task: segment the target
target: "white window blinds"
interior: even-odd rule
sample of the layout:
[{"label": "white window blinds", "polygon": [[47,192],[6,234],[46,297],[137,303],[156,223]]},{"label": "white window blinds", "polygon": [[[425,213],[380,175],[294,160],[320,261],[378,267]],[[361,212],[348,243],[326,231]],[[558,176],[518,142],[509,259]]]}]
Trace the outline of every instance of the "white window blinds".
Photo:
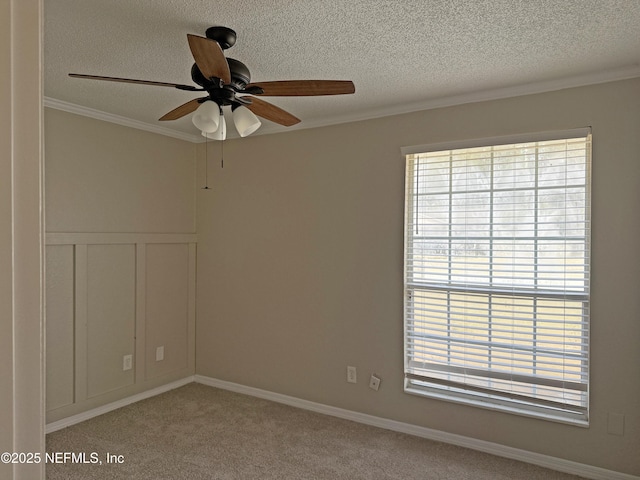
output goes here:
[{"label": "white window blinds", "polygon": [[410,392],[585,424],[588,414],[589,262],[590,216],[590,134],[577,137],[406,154],[405,311],[405,389]]}]

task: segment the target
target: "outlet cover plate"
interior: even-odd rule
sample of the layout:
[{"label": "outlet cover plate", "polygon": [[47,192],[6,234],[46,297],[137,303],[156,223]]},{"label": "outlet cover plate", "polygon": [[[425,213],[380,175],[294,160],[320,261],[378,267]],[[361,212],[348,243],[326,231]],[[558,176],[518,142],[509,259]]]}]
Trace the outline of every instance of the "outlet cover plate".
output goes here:
[{"label": "outlet cover plate", "polygon": [[126,371],[132,369],[132,355],[130,354],[128,355],[124,355],[123,358],[123,371]]},{"label": "outlet cover plate", "polygon": [[357,383],[357,374],[356,367],[351,366],[347,366],[347,382],[350,383]]},{"label": "outlet cover plate", "polygon": [[374,390],[378,391],[380,386],[381,380],[380,378],[373,374],[372,374],[370,378],[370,380],[369,387]]}]

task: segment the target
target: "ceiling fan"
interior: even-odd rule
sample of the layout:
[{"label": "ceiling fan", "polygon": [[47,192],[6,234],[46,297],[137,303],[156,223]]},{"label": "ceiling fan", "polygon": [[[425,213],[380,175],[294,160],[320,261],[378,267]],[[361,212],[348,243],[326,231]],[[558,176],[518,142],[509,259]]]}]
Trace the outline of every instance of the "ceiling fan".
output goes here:
[{"label": "ceiling fan", "polygon": [[191,69],[191,78],[200,87],[171,83],[70,73],[69,76],[77,78],[169,87],[187,91],[206,92],[207,96],[191,100],[165,114],[158,120],[163,121],[175,120],[198,110],[193,119],[194,124],[205,134],[218,134],[212,138],[223,139],[226,135],[226,125],[222,112],[222,106],[230,106],[234,116],[234,122],[241,136],[246,136],[254,132],[261,125],[255,115],[284,126],[290,126],[299,123],[300,119],[288,112],[258,97],[259,96],[310,96],[351,94],[355,92],[354,82],[342,80],[292,80],[259,82],[251,83],[250,71],[242,62],[224,55],[223,51],[233,46],[237,38],[235,30],[221,26],[214,26],[206,29],[206,37],[188,34],[188,43],[195,62]]}]

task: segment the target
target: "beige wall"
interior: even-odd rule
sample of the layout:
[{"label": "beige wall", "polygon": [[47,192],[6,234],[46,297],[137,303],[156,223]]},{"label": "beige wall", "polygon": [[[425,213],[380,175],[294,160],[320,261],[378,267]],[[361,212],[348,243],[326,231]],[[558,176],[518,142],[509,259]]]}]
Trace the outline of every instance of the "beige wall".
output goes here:
[{"label": "beige wall", "polygon": [[[149,234],[97,234],[51,234],[47,236],[46,258],[47,326],[46,372],[47,386],[46,392],[47,422],[52,423],[68,417],[193,375],[195,359],[195,235]],[[124,356],[131,356],[130,368],[124,369]],[[163,358],[155,358],[158,346],[164,349]]]},{"label": "beige wall", "polygon": [[[160,235],[196,232],[196,195],[198,247],[198,306],[197,373],[335,406],[628,473],[638,474],[640,378],[637,374],[640,302],[637,292],[640,262],[635,252],[640,221],[633,206],[640,200],[639,124],[640,120],[640,79],[627,81],[510,99],[459,106],[337,126],[226,141],[224,169],[220,168],[219,149],[209,149],[209,190],[198,190],[205,171],[195,172],[195,151],[202,160],[204,147],[50,109],[45,113],[48,232]],[[591,427],[585,429],[409,396],[402,392],[402,243],[404,162],[399,150],[402,146],[576,127],[593,126],[593,242]],[[195,261],[195,251],[184,243],[147,242],[145,236],[135,257],[145,259],[144,289],[159,301],[145,306],[153,319],[136,327],[144,356],[134,374],[160,384],[172,378],[170,372],[183,372],[185,358],[179,354],[163,364],[153,363],[156,344],[165,343],[166,355],[195,338],[170,319],[194,309],[184,289],[195,288],[184,260]],[[76,248],[63,242],[52,246],[54,253],[47,260],[62,270],[60,304],[50,303],[68,322],[69,268]],[[63,382],[52,421],[137,391],[118,388],[76,409],[68,408],[70,377],[68,371],[59,377]],[[625,414],[625,436],[607,435],[608,412]],[[384,379],[378,393],[367,388],[366,380],[373,371]],[[346,384],[345,366],[358,366],[359,384]],[[65,324],[55,342],[70,344],[73,325]],[[62,362],[72,362],[62,347],[57,354]],[[167,292],[177,295],[169,303]]]},{"label": "beige wall", "polygon": [[[197,370],[199,374],[361,412],[635,475],[640,474],[640,376],[637,369],[640,364],[640,256],[636,255],[640,228],[640,134],[640,79],[414,113],[349,124],[228,141],[222,170],[216,154],[209,168],[211,190],[198,192],[198,307]],[[421,398],[403,393],[402,302],[403,204],[404,161],[399,150],[404,146],[588,126],[593,127],[593,214],[591,360],[591,425],[583,428]],[[625,414],[625,436],[607,434],[608,412]],[[360,381],[356,385],[345,383],[345,366],[357,366]],[[366,380],[373,371],[383,378],[379,392],[368,389]]]},{"label": "beige wall", "polygon": [[[40,147],[42,117],[41,53],[41,2],[37,0],[8,0],[0,3],[0,452],[40,452],[44,450],[43,351],[42,294],[40,281],[42,269],[41,167],[43,162]],[[38,479],[44,476],[43,464],[15,465],[0,463],[0,479]]]},{"label": "beige wall", "polygon": [[48,108],[45,109],[46,199],[47,232],[176,233],[195,232],[195,180],[194,145],[188,142]]},{"label": "beige wall", "polygon": [[[193,375],[195,358],[195,219],[196,179],[195,175],[196,147],[192,143],[51,109],[45,109],[46,200],[47,226],[46,244],[47,264],[46,279],[47,297],[47,419],[48,423]],[[124,370],[123,359],[132,355],[132,368]],[[156,360],[156,347],[164,347],[164,359]]]}]

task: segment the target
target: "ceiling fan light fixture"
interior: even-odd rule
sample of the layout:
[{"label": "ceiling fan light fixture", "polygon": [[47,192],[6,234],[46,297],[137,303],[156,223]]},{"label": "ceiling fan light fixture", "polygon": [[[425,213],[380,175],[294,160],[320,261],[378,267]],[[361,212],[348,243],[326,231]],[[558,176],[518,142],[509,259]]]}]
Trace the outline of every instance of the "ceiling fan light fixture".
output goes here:
[{"label": "ceiling fan light fixture", "polygon": [[193,124],[204,133],[213,133],[218,129],[220,121],[220,108],[214,101],[205,101],[197,109],[192,118]]},{"label": "ceiling fan light fixture", "polygon": [[202,131],[202,135],[208,139],[217,140],[226,140],[226,121],[224,115],[220,114],[219,123],[218,129],[213,132],[208,132]]},{"label": "ceiling fan light fixture", "polygon": [[246,107],[244,106],[239,106],[233,110],[233,118],[236,129],[241,137],[245,137],[255,132],[261,125],[261,123],[257,116]]}]

